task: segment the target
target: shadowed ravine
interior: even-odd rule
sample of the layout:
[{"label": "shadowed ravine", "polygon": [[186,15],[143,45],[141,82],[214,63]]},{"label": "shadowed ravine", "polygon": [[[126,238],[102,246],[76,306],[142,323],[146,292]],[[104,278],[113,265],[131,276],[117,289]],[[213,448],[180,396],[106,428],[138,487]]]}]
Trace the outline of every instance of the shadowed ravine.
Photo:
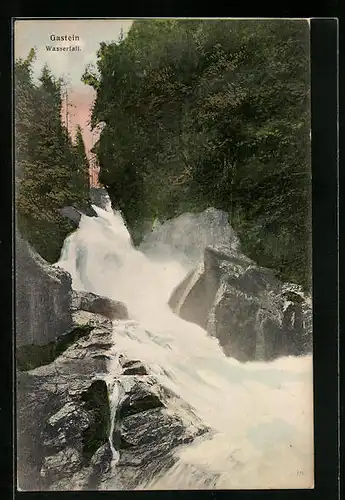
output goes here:
[{"label": "shadowed ravine", "polygon": [[[58,265],[71,273],[74,289],[89,291],[123,302],[127,306],[130,320],[115,321],[113,329],[114,351],[146,364],[161,386],[177,394],[212,432],[178,448],[178,461],[159,477],[140,482],[138,489],[237,488],[309,488],[313,486],[312,360],[312,356],[282,357],[270,362],[254,362],[242,363],[224,354],[217,341],[199,326],[183,320],[173,313],[168,305],[172,291],[197,263],[198,255],[186,252],[190,247],[190,234],[181,230],[179,248],[170,251],[156,241],[143,243],[142,249],[135,249],[120,214],[93,206],[99,217],[82,216],[77,230],[66,239]],[[114,387],[112,417],[116,414],[119,387]],[[116,374],[119,361],[116,355],[110,362],[110,372]],[[116,482],[111,478],[103,484],[103,489],[117,489]]]}]

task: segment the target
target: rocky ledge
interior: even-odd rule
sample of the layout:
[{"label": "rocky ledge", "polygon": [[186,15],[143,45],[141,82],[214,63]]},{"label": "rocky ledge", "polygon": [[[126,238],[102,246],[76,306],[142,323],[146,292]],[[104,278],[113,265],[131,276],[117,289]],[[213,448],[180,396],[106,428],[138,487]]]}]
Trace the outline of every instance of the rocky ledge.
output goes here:
[{"label": "rocky ledge", "polygon": [[122,320],[128,318],[128,312],[126,306],[121,302],[113,300],[107,297],[103,297],[90,292],[78,291],[73,290],[72,293],[71,310],[76,311],[81,310],[102,315],[111,320],[117,319]]}]

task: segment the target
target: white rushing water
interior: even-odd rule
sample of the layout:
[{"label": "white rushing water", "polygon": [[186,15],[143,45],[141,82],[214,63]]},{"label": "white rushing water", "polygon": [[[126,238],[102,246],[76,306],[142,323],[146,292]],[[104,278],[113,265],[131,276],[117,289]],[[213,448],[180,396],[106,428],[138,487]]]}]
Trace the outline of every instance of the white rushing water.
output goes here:
[{"label": "white rushing water", "polygon": [[[147,485],[150,489],[220,488],[224,489],[313,488],[313,415],[312,356],[283,358],[267,363],[261,362],[241,363],[224,355],[216,340],[208,336],[202,328],[181,319],[172,313],[167,303],[173,289],[184,277],[189,269],[182,264],[183,259],[173,259],[171,251],[164,255],[150,252],[146,245],[145,253],[134,248],[120,214],[93,206],[99,217],[82,216],[78,230],[67,238],[58,265],[71,272],[74,288],[105,295],[125,303],[131,320],[114,322],[114,340],[117,352],[146,363],[161,384],[171,389],[190,405],[205,424],[216,432],[212,438],[198,439],[195,443],[180,449],[178,462],[164,477]],[[207,477],[213,477],[209,487],[205,484]],[[181,239],[188,238],[181,227]]]}]

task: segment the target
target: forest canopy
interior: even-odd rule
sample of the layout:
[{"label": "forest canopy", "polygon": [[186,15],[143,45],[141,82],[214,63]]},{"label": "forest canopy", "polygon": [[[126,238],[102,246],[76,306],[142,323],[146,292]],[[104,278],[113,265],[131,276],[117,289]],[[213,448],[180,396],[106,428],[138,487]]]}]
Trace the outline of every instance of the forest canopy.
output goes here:
[{"label": "forest canopy", "polygon": [[230,20],[139,20],[134,22],[127,36],[116,43],[101,43],[98,53],[97,74],[85,70],[82,80],[96,90],[96,98],[92,114],[93,127],[103,123],[103,129],[95,149],[100,165],[100,182],[106,187],[115,206],[121,209],[136,241],[140,241],[144,232],[157,217],[162,221],[188,211],[199,211],[211,206],[227,211],[230,222],[239,235],[243,251],[263,266],[274,268],[282,279],[298,282],[308,289],[310,285],[310,249],[311,245],[310,194],[311,187],[310,144],[309,26],[307,21],[279,20],[248,21]]}]

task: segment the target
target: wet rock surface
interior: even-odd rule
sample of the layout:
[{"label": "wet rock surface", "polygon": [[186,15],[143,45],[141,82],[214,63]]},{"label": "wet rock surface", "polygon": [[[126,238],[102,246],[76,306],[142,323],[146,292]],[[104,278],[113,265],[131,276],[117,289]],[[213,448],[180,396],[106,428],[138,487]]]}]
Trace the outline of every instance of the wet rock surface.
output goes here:
[{"label": "wet rock surface", "polygon": [[41,345],[31,344],[18,347],[16,351],[16,363],[19,370],[24,371],[30,370],[40,366],[50,364],[67,349],[71,345],[83,337],[88,336],[92,328],[89,324],[77,325],[73,328],[53,341],[45,345]]},{"label": "wet rock surface", "polygon": [[[70,345],[51,362],[26,371],[17,371],[18,489],[33,491],[120,489],[128,490],[139,488],[175,464],[174,451],[209,431],[187,406],[172,393],[158,384],[149,371],[139,360],[119,356],[118,370],[109,374],[110,361],[114,358],[113,323],[101,315],[77,310],[73,315],[73,326],[89,332]],[[111,394],[115,386],[119,388],[121,396],[116,405],[116,413],[111,412]],[[115,464],[113,446],[120,456]],[[111,437],[112,418],[115,418]]]},{"label": "wet rock surface", "polygon": [[128,312],[126,306],[122,303],[118,301],[113,300],[107,297],[102,297],[91,292],[73,291],[72,296],[72,310],[81,310],[97,314],[100,314],[112,320],[119,319],[128,319]]},{"label": "wet rock surface", "polygon": [[59,213],[64,217],[69,219],[70,220],[74,223],[76,227],[78,227],[82,214],[79,210],[72,206],[67,206],[60,209],[58,209]]},{"label": "wet rock surface", "polygon": [[[75,472],[84,479],[80,483],[81,488],[85,488],[91,474],[90,461],[94,453],[108,441],[110,418],[110,410],[107,386],[103,376],[107,369],[107,355],[111,341],[112,326],[110,321],[98,316],[83,312],[74,316],[75,326],[89,326],[89,335],[79,339],[51,363],[26,372],[17,371],[17,418],[18,440],[18,487],[23,490],[43,490],[58,489],[61,482],[70,482]],[[100,353],[105,358],[99,358]]]},{"label": "wet rock surface", "polygon": [[134,376],[130,377],[121,375],[118,381],[124,391],[117,410],[113,436],[113,443],[119,451],[119,460],[116,467],[104,476],[102,489],[118,489],[127,490],[145,487],[153,477],[157,478],[171,467],[176,461],[175,453],[179,447],[194,441],[198,437],[206,434],[210,431],[202,423],[188,406],[184,405],[174,394],[160,386],[152,376],[142,377]]},{"label": "wet rock surface", "polygon": [[311,301],[296,284],[282,284],[271,270],[259,267],[237,249],[222,246],[205,248],[203,261],[191,272],[175,290],[170,299],[169,304],[173,311],[185,320],[196,323],[207,330],[209,334],[217,338],[226,355],[242,361],[267,360],[286,355],[304,355],[312,351],[312,318]]}]

